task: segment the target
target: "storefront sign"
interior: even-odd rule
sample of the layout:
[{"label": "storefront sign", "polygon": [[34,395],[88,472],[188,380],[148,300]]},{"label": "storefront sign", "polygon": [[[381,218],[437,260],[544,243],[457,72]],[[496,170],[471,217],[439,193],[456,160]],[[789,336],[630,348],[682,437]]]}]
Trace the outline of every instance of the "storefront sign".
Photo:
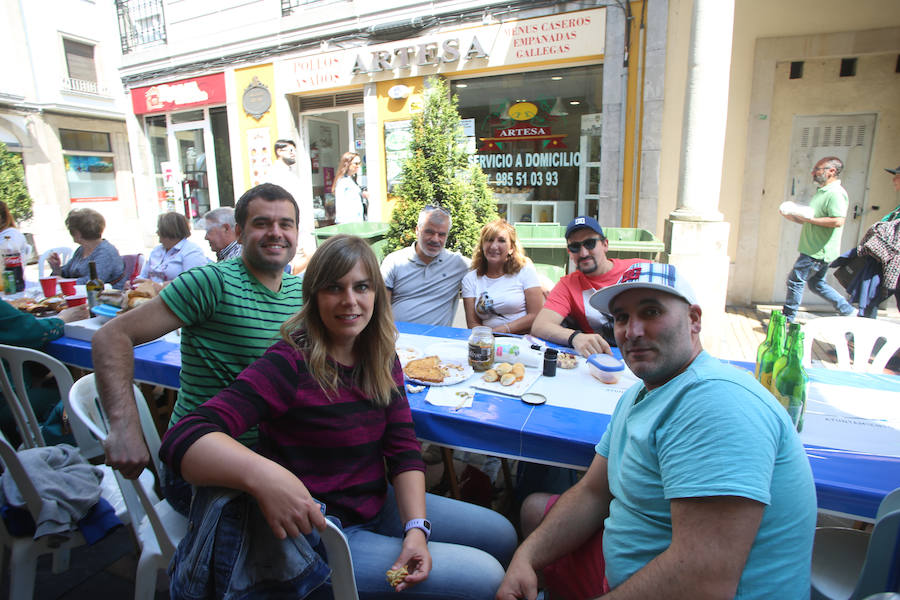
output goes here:
[{"label": "storefront sign", "polygon": [[463,72],[467,70],[570,59],[595,59],[604,53],[605,27],[605,7],[560,15],[555,15],[424,36],[398,42],[332,52],[282,61],[275,64],[276,80],[285,84],[286,93],[300,93],[404,77],[422,76],[436,73]]},{"label": "storefront sign", "polygon": [[222,73],[151,86],[132,89],[131,94],[134,113],[138,115],[150,113],[158,113],[214,104],[224,104],[226,100],[225,79]]}]

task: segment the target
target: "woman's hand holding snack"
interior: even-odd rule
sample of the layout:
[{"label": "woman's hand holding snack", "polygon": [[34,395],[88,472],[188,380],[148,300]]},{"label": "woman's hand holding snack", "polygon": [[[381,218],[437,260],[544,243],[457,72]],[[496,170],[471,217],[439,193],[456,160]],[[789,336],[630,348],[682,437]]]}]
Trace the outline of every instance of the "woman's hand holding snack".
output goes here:
[{"label": "woman's hand holding snack", "polygon": [[404,538],[400,555],[392,566],[388,576],[390,581],[390,574],[406,567],[407,573],[402,579],[396,578],[399,583],[393,584],[396,591],[401,591],[425,580],[428,576],[432,567],[432,560],[427,545],[424,533],[417,529],[411,529]]}]

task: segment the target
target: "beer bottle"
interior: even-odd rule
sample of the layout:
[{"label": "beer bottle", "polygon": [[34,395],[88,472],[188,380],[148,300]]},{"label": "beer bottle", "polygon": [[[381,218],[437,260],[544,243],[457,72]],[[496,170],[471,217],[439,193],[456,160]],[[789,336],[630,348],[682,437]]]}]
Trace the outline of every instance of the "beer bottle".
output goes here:
[{"label": "beer bottle", "polygon": [[85,287],[89,306],[92,309],[99,305],[99,294],[104,290],[104,283],[97,275],[96,263],[93,261],[89,261],[89,270],[90,278],[86,283]]},{"label": "beer bottle", "polygon": [[766,349],[760,361],[758,376],[760,382],[767,390],[771,390],[773,368],[777,360],[784,352],[784,325],[783,318],[779,318],[774,330],[770,346]]},{"label": "beer bottle", "polygon": [[772,384],[769,391],[777,398],[777,392],[775,388],[774,381],[782,369],[786,366],[789,357],[788,354],[794,343],[796,335],[800,332],[801,325],[797,323],[791,323],[788,328],[787,339],[785,343],[785,352],[777,360],[774,365],[772,373]]},{"label": "beer bottle", "polygon": [[784,317],[780,310],[774,310],[771,314],[767,330],[766,339],[758,346],[755,369],[755,378],[759,380],[759,370],[763,355],[770,346],[772,341],[773,334],[778,325],[778,321]]},{"label": "beer bottle", "polygon": [[775,380],[776,398],[786,409],[798,432],[802,431],[807,397],[807,391],[809,378],[802,364],[803,358],[803,347],[804,335],[802,331],[797,331],[792,346],[789,350],[787,364],[780,372]]}]

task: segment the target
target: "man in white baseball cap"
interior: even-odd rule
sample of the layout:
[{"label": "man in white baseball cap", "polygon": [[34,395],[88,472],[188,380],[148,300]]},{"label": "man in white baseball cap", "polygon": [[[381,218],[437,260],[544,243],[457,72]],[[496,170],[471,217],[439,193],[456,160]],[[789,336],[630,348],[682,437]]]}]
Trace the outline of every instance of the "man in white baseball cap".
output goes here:
[{"label": "man in white baseball cap", "polygon": [[496,598],[500,600],[536,597],[536,571],[542,569],[548,589],[567,597],[596,597],[608,589],[615,598],[700,597],[738,597],[743,599],[806,598],[809,594],[811,556],[816,517],[816,498],[811,469],[802,444],[786,411],[749,373],[723,363],[703,351],[700,343],[701,311],[690,285],[672,265],[637,263],[627,269],[617,283],[592,295],[590,305],[613,316],[616,342],[628,367],[641,380],[621,396],[585,477],[557,499],[543,493],[530,496],[522,506],[523,532],[540,522],[515,553]]}]

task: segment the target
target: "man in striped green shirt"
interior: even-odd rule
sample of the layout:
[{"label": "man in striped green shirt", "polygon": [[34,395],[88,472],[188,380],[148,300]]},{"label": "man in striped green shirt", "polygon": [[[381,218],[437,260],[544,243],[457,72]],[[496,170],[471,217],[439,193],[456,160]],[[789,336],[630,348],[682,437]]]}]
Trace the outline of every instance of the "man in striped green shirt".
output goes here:
[{"label": "man in striped green shirt", "polygon": [[[182,351],[181,387],[170,424],[230,384],[243,369],[261,355],[276,340],[281,323],[302,307],[301,278],[283,272],[294,255],[297,243],[298,206],[291,195],[278,185],[262,184],[247,191],[239,200],[235,209],[236,231],[243,250],[242,257],[191,269],[164,288],[160,296],[110,321],[93,338],[93,357],[100,397],[110,422],[110,433],[104,445],[107,463],[128,478],[136,478],[149,462],[149,454],[142,436],[132,388],[134,371],[133,347],[182,327]],[[241,438],[246,445],[255,445],[256,431]]]}]

